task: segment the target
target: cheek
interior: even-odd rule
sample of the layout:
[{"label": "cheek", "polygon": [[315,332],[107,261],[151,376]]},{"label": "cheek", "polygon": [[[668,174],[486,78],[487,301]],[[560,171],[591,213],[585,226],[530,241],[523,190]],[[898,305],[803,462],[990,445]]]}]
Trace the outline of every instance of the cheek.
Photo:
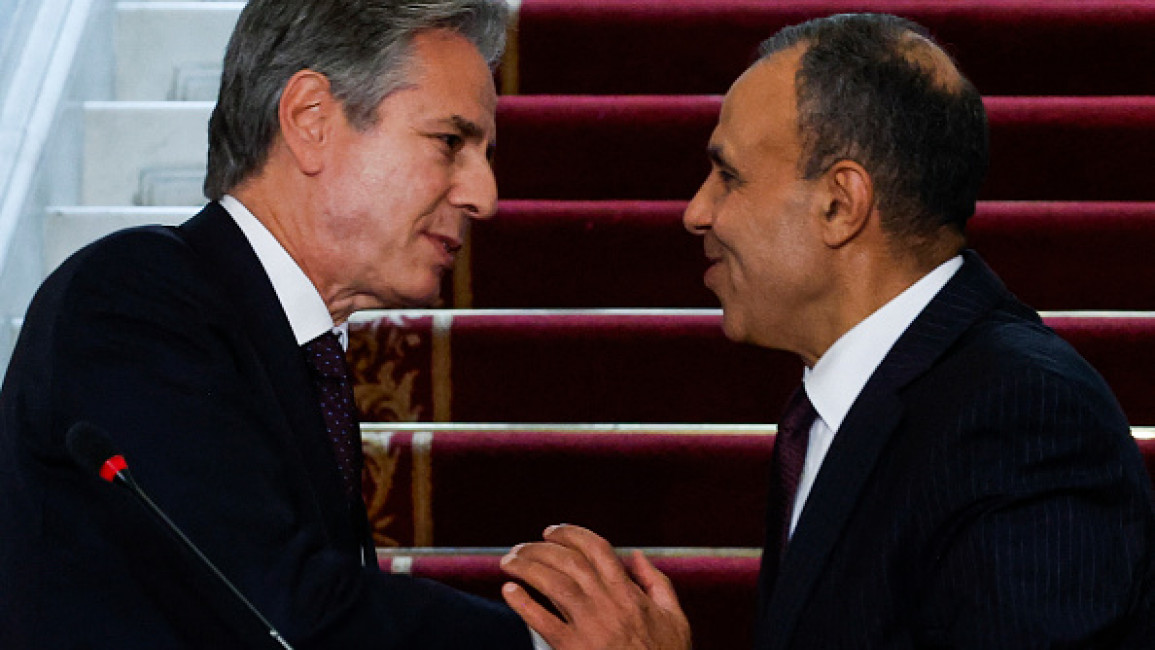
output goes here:
[{"label": "cheek", "polygon": [[418,188],[428,177],[428,163],[429,152],[418,149],[410,145],[407,140],[395,139],[388,140],[378,139],[346,157],[342,173],[346,190],[361,196],[362,200],[395,201]]},{"label": "cheek", "polygon": [[770,271],[776,257],[777,224],[749,206],[743,206],[743,209],[733,210],[724,215],[725,219],[720,219],[715,223],[716,234],[727,250],[729,273],[734,284],[738,287],[749,289],[749,285],[757,282]]},{"label": "cheek", "polygon": [[396,170],[393,173],[379,176],[376,186],[379,200],[392,204],[394,210],[393,214],[412,225],[416,224],[433,212],[447,199],[451,176],[446,166],[435,161],[421,161]]},{"label": "cheek", "polygon": [[799,215],[782,212],[764,212],[751,213],[731,230],[724,233],[730,240],[729,270],[728,279],[733,292],[732,301],[735,305],[761,313],[794,301],[794,295],[814,279],[810,277],[816,270],[807,239],[808,234],[801,226],[803,222]]},{"label": "cheek", "polygon": [[329,204],[338,207],[331,211],[330,228],[344,240],[357,247],[394,248],[404,244],[404,239],[412,238],[415,225],[430,208],[428,199],[430,178],[411,167],[393,168],[369,165],[344,177],[345,182],[330,187]]}]

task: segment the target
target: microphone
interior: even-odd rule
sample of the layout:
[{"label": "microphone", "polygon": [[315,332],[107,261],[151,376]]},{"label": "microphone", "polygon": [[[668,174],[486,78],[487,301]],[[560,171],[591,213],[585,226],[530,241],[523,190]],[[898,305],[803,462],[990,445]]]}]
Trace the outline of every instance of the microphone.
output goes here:
[{"label": "microphone", "polygon": [[73,425],[66,434],[66,446],[73,459],[84,469],[98,474],[103,480],[126,488],[141,502],[213,573],[260,622],[268,631],[269,635],[286,650],[294,650],[272,625],[238,589],[152,500],[137,483],[129,471],[126,461],[103,430],[92,423],[81,421]]}]

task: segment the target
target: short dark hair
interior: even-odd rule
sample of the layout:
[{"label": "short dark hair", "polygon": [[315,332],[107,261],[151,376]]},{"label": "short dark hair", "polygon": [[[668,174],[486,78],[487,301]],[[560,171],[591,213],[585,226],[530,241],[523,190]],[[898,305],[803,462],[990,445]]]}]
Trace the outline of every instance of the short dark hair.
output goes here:
[{"label": "short dark hair", "polygon": [[279,129],[278,108],[281,94],[290,77],[305,68],[326,75],[333,95],[342,101],[345,115],[356,129],[367,129],[376,122],[376,109],[385,97],[406,83],[413,38],[424,30],[441,29],[456,31],[476,45],[491,67],[495,65],[504,47],[509,10],[502,0],[250,0],[241,14],[227,48],[217,103],[210,118],[208,163],[204,189],[206,196],[215,201],[263,167]]},{"label": "short dark hair", "polygon": [[937,47],[924,28],[913,22],[889,14],[839,14],[787,27],[763,43],[760,49],[762,59],[801,43],[805,47],[796,79],[799,127],[803,145],[800,173],[806,178],[818,177],[839,160],[851,159],[862,165],[872,176],[885,231],[900,237],[930,238],[945,225],[964,233],[967,220],[973,215],[978,193],[987,171],[989,158],[988,125],[981,95],[964,76],[944,83],[942,71],[920,59]]}]

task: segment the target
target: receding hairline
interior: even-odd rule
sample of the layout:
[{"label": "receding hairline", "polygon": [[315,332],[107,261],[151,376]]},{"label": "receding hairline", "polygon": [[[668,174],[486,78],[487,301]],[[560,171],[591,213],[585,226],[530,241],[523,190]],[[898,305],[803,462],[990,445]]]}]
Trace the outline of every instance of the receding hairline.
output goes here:
[{"label": "receding hairline", "polygon": [[[907,28],[903,28],[894,53],[929,76],[935,87],[946,92],[957,93],[964,89],[964,77],[950,55],[931,39],[920,33]],[[802,60],[810,49],[817,45],[813,38],[803,37],[787,47],[767,53],[754,62],[747,71],[772,59],[791,56],[795,52],[799,58],[799,70],[802,66]]]},{"label": "receding hairline", "polygon": [[928,75],[936,87],[946,92],[957,93],[963,90],[964,80],[961,72],[947,53],[940,47],[924,35],[906,29],[899,41],[899,55],[907,62],[917,67]]}]

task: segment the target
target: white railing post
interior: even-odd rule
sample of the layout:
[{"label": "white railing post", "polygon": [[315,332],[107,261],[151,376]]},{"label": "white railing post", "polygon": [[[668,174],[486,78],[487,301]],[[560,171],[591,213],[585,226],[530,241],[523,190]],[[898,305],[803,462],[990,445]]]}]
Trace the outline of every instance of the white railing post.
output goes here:
[{"label": "white railing post", "polygon": [[[41,216],[44,198],[36,196],[36,177],[44,152],[66,96],[75,60],[95,8],[102,3],[110,7],[110,0],[40,0],[27,5],[20,3],[22,24],[7,25],[10,30],[27,30],[16,39],[23,45],[1,53],[9,59],[0,62],[11,74],[3,79],[8,86],[0,89],[0,323],[16,323],[23,314],[26,302],[42,275],[42,265],[27,262],[37,257],[17,248],[35,246],[41,223],[33,221]],[[13,327],[0,327],[0,369],[6,367],[14,342]]]}]

